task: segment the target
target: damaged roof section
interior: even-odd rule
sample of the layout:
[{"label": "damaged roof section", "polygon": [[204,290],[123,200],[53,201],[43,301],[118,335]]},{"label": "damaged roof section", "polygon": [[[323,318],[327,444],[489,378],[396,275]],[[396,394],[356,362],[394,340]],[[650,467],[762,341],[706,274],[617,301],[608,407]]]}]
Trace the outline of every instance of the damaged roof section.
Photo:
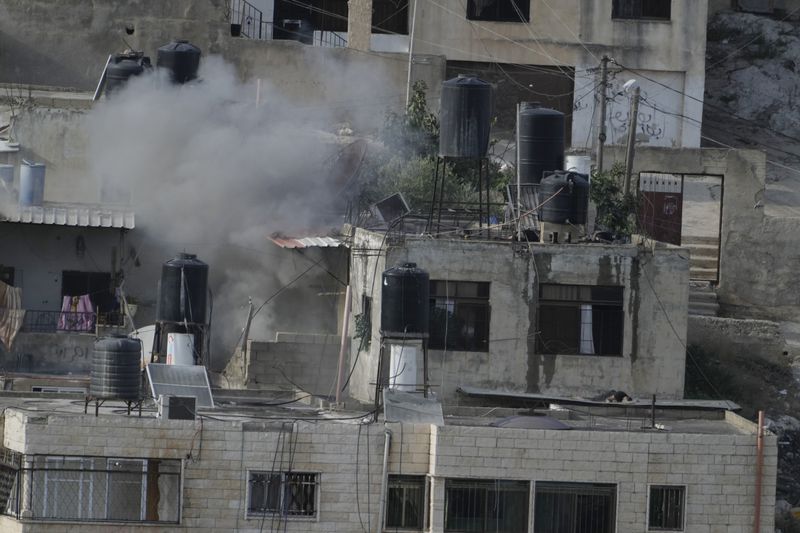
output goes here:
[{"label": "damaged roof section", "polygon": [[0,213],[0,221],[5,222],[84,227],[131,229],[135,228],[135,217],[133,211],[102,206],[70,204],[50,204],[52,205],[19,207],[12,213]]}]

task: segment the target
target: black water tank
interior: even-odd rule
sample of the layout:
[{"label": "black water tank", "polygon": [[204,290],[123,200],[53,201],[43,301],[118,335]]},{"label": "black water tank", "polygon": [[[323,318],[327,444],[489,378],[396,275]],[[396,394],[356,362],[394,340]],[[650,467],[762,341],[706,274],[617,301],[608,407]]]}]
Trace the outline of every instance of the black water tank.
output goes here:
[{"label": "black water tank", "polygon": [[545,171],[552,171],[564,169],[565,135],[565,118],[564,114],[556,110],[541,107],[539,103],[533,102],[523,102],[520,109],[518,130],[519,174],[521,183],[539,183],[542,179]]},{"label": "black water tank", "polygon": [[539,202],[543,203],[540,212],[540,219],[545,222],[561,224],[569,223],[576,225],[586,224],[587,220],[589,195],[589,183],[586,175],[565,171],[547,172],[539,187]]},{"label": "black water tank", "polygon": [[185,40],[176,40],[159,48],[157,52],[157,67],[169,70],[171,82],[182,84],[197,78],[197,75],[201,54],[200,49]]},{"label": "black water tank", "polygon": [[141,342],[137,339],[133,339],[122,336],[112,336],[97,339],[94,344],[92,359],[90,387],[90,397],[104,399],[137,400],[140,396],[141,370],[140,364],[141,358]]},{"label": "black water tank", "polygon": [[443,157],[477,159],[485,157],[488,149],[491,123],[492,103],[492,88],[490,84],[473,76],[461,75],[442,83],[441,98],[439,155]]},{"label": "black water tank", "polygon": [[180,253],[177,257],[165,263],[162,267],[157,314],[157,321],[180,322],[186,322],[192,324],[204,324],[206,319],[206,308],[208,273],[208,265],[197,259],[195,254]]},{"label": "black water tank", "polygon": [[140,52],[129,52],[113,55],[110,60],[106,70],[106,76],[105,93],[109,94],[122,87],[131,77],[140,75],[147,69],[151,68],[150,58],[145,56]]},{"label": "black water tank", "polygon": [[382,335],[396,337],[409,336],[414,337],[427,336],[429,331],[429,303],[430,283],[428,273],[416,267],[416,263],[407,263],[387,270],[382,275],[381,328]]}]

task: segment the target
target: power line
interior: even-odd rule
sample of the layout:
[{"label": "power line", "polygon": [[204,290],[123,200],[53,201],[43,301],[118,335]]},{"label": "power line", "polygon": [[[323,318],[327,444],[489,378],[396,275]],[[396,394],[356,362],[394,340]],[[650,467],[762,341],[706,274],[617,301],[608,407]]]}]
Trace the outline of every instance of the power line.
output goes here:
[{"label": "power line", "polygon": [[792,136],[776,130],[767,127],[754,120],[741,116],[722,107],[707,102],[692,95],[649,77],[638,70],[623,65],[612,59],[612,61],[624,70],[631,72],[642,78],[699,103],[709,108],[714,109],[733,117],[751,124],[754,126],[782,137],[786,138],[795,142],[800,143],[800,138]]}]

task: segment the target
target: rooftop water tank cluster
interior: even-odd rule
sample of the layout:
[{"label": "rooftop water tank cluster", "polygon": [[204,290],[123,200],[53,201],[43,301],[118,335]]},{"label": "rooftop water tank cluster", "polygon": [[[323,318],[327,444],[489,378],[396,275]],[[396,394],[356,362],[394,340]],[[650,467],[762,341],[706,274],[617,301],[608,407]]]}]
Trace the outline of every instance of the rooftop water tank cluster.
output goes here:
[{"label": "rooftop water tank cluster", "polygon": [[[184,84],[197,78],[202,50],[185,40],[175,40],[158,48],[156,65],[169,81],[175,84]],[[138,76],[151,69],[150,57],[144,56],[144,52],[130,51],[112,55],[106,68],[105,79],[105,92],[108,97],[121,88],[132,78]]]}]

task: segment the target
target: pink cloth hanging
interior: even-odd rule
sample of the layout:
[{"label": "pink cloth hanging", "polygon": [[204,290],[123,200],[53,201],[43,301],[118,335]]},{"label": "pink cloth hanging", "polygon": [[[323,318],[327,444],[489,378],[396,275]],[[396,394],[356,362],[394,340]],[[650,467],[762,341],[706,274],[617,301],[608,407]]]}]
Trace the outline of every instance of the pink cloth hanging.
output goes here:
[{"label": "pink cloth hanging", "polygon": [[94,310],[89,296],[89,294],[77,296],[64,296],[62,302],[62,306],[57,329],[61,331],[83,331],[88,332],[93,331],[95,320]]}]

